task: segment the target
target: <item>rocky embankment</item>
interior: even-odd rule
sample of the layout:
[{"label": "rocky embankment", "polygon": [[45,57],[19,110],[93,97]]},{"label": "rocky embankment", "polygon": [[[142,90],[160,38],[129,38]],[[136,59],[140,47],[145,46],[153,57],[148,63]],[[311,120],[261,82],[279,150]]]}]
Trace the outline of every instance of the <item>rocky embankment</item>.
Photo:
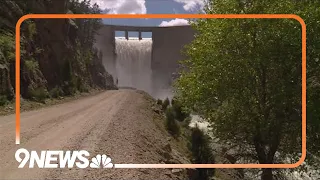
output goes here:
[{"label": "rocky embankment", "polygon": [[[21,61],[20,65],[21,69],[21,74],[20,78],[21,86],[21,95],[23,98],[40,102],[47,98],[54,98],[73,95],[78,92],[88,92],[91,88],[110,89],[116,89],[112,76],[104,69],[102,62],[102,53],[93,47],[95,41],[94,36],[102,23],[100,19],[28,19],[21,25]],[[19,18],[26,14],[66,13],[89,14],[101,13],[97,6],[90,6],[88,2],[81,2],[65,0],[53,1],[46,0],[42,1],[26,1],[6,0],[1,2],[0,7],[1,11],[0,18],[0,107],[8,101],[12,101],[14,97],[15,81],[15,25]]]}]

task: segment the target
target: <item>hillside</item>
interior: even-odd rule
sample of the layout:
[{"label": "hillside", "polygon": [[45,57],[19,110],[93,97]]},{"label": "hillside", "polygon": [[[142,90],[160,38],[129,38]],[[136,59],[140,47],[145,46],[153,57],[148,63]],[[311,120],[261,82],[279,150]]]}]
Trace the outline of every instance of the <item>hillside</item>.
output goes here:
[{"label": "hillside", "polygon": [[[23,22],[21,29],[21,97],[28,99],[41,102],[48,97],[55,98],[61,96],[73,95],[77,92],[87,92],[90,88],[109,89],[115,89],[112,76],[105,71],[105,69],[102,64],[102,54],[97,49],[93,48],[95,34],[101,23],[101,19],[33,19]],[[8,101],[12,101],[14,97],[15,81],[15,25],[19,18],[25,14],[46,13],[75,13],[79,14],[88,13],[92,14],[101,13],[97,5],[91,7],[87,2],[80,2],[67,0],[53,1],[48,0],[34,1],[4,0],[0,5],[0,88],[0,106],[3,105]]]}]

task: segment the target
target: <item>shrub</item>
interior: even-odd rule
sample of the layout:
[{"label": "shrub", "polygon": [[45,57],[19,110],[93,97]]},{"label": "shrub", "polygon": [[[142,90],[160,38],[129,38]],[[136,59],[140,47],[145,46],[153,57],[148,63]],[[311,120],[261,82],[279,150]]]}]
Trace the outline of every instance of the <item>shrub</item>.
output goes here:
[{"label": "shrub", "polygon": [[57,97],[63,96],[63,92],[61,88],[57,86],[55,88],[51,89],[49,93],[50,95],[50,97],[55,98],[59,98]]},{"label": "shrub", "polygon": [[[4,57],[5,57],[7,62],[10,62],[15,60],[15,55],[14,51],[15,47],[14,35],[11,33],[7,32],[5,33],[1,33],[0,38],[0,43],[1,51]],[[21,55],[23,55],[23,49],[21,49]]]},{"label": "shrub", "polygon": [[30,72],[34,72],[39,69],[39,65],[38,62],[33,59],[29,60],[25,60],[24,62],[26,69],[30,71]]},{"label": "shrub", "polygon": [[78,77],[73,77],[72,79],[72,83],[75,87],[76,85],[77,90],[81,92],[89,92],[89,88],[87,84],[82,78]]},{"label": "shrub", "polygon": [[78,90],[81,92],[87,92],[85,93],[89,92],[89,90],[88,86],[84,83],[79,82],[81,83],[78,84]]},{"label": "shrub", "polygon": [[172,106],[173,110],[174,110],[175,118],[180,121],[184,121],[188,116],[190,116],[188,112],[184,111],[182,106],[181,103],[175,100],[172,100],[172,104],[171,102]]},{"label": "shrub", "polygon": [[189,114],[188,118],[187,116],[183,122],[183,126],[185,127],[189,127],[190,122],[191,123],[192,118]]},{"label": "shrub", "polygon": [[30,98],[34,99],[36,101],[44,103],[44,101],[49,95],[48,91],[43,87],[38,87],[40,88],[30,89],[29,88],[29,93],[28,93]]},{"label": "shrub", "polygon": [[167,98],[163,101],[162,105],[162,109],[164,110],[168,109],[167,108],[170,104],[170,100]]},{"label": "shrub", "polygon": [[180,128],[178,123],[176,121],[174,117],[174,113],[171,107],[170,107],[166,109],[166,125],[168,132],[172,135],[176,137],[179,136],[180,132]]},{"label": "shrub", "polygon": [[[210,147],[209,137],[205,134],[196,126],[197,127],[192,128],[191,139],[191,149],[193,156],[195,165],[196,164],[214,164],[215,162],[214,156]],[[199,173],[199,179],[208,180],[213,176],[214,176],[215,170],[216,169],[197,169]]]},{"label": "shrub", "polygon": [[171,100],[171,105],[173,106],[175,103],[176,102],[175,97]]},{"label": "shrub", "polygon": [[2,106],[6,105],[7,101],[8,101],[6,96],[2,95],[0,95],[0,106]]},{"label": "shrub", "polygon": [[161,99],[158,99],[157,102],[157,104],[162,106],[162,102],[163,103]]},{"label": "shrub", "polygon": [[72,82],[74,81],[65,81],[62,86],[62,89],[64,93],[64,95],[72,95],[76,93],[77,89],[78,88],[74,85],[76,84]]}]

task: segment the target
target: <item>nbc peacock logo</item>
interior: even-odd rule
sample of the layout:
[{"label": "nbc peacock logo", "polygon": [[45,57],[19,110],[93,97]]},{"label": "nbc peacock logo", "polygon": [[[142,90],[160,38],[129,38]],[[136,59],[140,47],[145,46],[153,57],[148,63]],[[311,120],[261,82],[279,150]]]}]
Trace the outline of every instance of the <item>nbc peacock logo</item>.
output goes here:
[{"label": "nbc peacock logo", "polygon": [[111,158],[104,154],[102,155],[99,154],[97,155],[96,156],[92,158],[90,165],[91,168],[113,168],[113,164],[111,162]]}]

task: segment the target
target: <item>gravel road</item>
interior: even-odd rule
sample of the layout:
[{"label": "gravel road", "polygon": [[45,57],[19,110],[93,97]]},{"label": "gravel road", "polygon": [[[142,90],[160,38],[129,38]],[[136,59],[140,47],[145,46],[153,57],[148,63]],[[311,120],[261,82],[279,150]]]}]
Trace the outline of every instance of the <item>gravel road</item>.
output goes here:
[{"label": "gravel road", "polygon": [[89,168],[83,169],[76,168],[52,169],[41,169],[37,167],[32,169],[26,168],[18,169],[18,162],[15,160],[14,155],[17,149],[22,148],[39,151],[44,150],[87,150],[90,154],[90,159],[97,154],[106,154],[110,156],[113,164],[146,163],[163,163],[167,160],[165,155],[168,154],[164,150],[168,143],[169,136],[161,124],[154,121],[161,121],[162,116],[152,109],[152,100],[143,93],[133,90],[116,90],[112,91],[107,91],[94,96],[87,97],[73,101],[33,111],[25,112],[21,114],[21,145],[15,145],[15,115],[4,116],[0,117],[0,179],[185,179],[179,174],[174,173],[169,169],[93,169]]}]

